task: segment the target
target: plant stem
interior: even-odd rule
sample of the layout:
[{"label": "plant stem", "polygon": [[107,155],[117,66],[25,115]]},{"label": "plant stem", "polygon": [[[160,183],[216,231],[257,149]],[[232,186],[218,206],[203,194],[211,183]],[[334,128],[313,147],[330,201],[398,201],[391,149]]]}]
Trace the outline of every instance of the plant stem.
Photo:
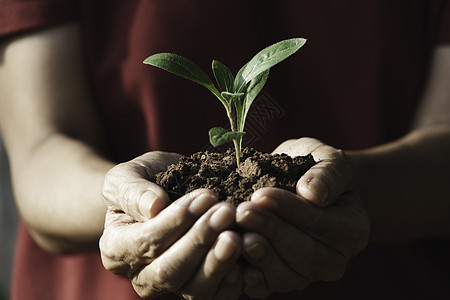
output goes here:
[{"label": "plant stem", "polygon": [[241,145],[239,140],[235,139],[233,141],[235,147],[235,151],[237,167],[239,167],[241,158]]},{"label": "plant stem", "polygon": [[231,106],[230,104],[229,114],[228,115],[231,127],[231,131],[235,132],[237,131],[236,112],[233,104],[233,102]]},{"label": "plant stem", "polygon": [[[236,110],[234,101],[232,100],[230,104],[229,110],[227,111],[229,120],[230,121],[231,129],[233,132],[237,132]],[[235,150],[236,159],[237,167],[239,167],[241,158],[241,139],[233,139]]]}]

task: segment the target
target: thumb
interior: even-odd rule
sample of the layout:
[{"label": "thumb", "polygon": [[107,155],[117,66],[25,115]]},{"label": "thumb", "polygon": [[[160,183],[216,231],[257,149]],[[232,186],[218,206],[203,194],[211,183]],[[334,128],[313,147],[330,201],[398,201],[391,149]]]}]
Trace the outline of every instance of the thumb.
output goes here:
[{"label": "thumb", "polygon": [[336,201],[339,196],[344,192],[351,189],[352,175],[350,164],[344,151],[325,144],[317,139],[304,137],[296,140],[289,140],[284,142],[275,149],[273,153],[285,153],[293,157],[311,154],[317,163],[302,176],[297,183],[296,190],[298,195],[313,204],[320,207],[324,207]]},{"label": "thumb", "polygon": [[[150,181],[155,174],[155,169],[163,169],[155,162],[161,162],[163,158],[167,158],[160,152],[149,152],[131,161],[119,164],[113,168],[106,174],[102,194],[106,202],[120,210],[124,211],[129,216],[138,221],[145,221],[155,216],[170,203],[169,198],[165,191],[158,185]],[[164,165],[167,167],[168,163]]]},{"label": "thumb", "polygon": [[333,203],[341,194],[349,189],[351,184],[351,169],[344,151],[336,149],[327,145],[323,145],[314,151],[312,154],[317,163],[304,174],[299,180],[296,187],[297,194],[301,197],[315,205],[320,207],[324,207]]},{"label": "thumb", "polygon": [[169,204],[169,199],[165,191],[157,185],[143,178],[131,177],[127,176],[128,166],[124,165],[119,165],[109,171],[105,178],[102,195],[107,203],[124,212],[137,221],[145,221],[155,216]]}]

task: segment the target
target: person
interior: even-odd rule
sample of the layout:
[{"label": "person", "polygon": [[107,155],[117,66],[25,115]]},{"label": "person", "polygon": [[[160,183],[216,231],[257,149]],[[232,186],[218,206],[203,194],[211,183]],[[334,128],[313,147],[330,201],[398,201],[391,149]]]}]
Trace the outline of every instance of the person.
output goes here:
[{"label": "person", "polygon": [[[0,1],[1,64],[0,69],[0,128],[10,159],[16,200],[22,219],[18,237],[11,299],[131,299],[161,296],[161,300],[179,296],[189,299],[267,297],[286,299],[363,298],[449,297],[448,259],[444,254],[449,245],[449,191],[450,106],[448,81],[450,76],[449,17],[450,6],[447,1],[377,1],[324,3],[305,1],[282,1],[266,6],[254,1],[237,2],[155,1],[128,2],[120,1],[28,1]],[[311,153],[319,163],[298,180],[297,195],[270,187],[256,191],[249,202],[236,207],[220,202],[210,190],[199,190],[184,196],[170,205],[163,190],[151,181],[156,173],[177,160],[180,153],[187,154],[200,150],[206,143],[206,129],[225,116],[208,94],[197,86],[143,65],[142,60],[151,54],[164,51],[181,54],[205,67],[215,57],[235,69],[268,44],[293,36],[309,38],[303,50],[273,71],[264,92],[267,101],[280,107],[280,119],[255,116],[257,135],[265,133],[251,145],[258,149],[297,155]],[[235,221],[243,230],[242,235],[230,230]],[[270,107],[259,113],[265,116],[272,111]],[[364,251],[369,234],[372,242]],[[239,263],[242,255],[247,264]]]}]

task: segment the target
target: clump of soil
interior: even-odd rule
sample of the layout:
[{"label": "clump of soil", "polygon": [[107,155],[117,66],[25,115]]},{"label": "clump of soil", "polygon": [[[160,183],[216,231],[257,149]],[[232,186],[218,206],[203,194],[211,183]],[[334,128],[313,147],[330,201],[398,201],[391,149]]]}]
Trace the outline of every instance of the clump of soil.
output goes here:
[{"label": "clump of soil", "polygon": [[261,187],[276,187],[295,192],[296,184],[299,178],[316,163],[311,155],[292,158],[285,154],[264,154],[250,148],[244,148],[241,165],[237,169],[234,151],[230,148],[226,153],[204,152],[195,153],[189,157],[182,157],[177,164],[170,165],[167,170],[156,175],[156,183],[164,188],[172,201],[198,188],[207,188],[213,190],[218,196],[221,201],[226,201],[236,205],[244,201],[248,201],[252,193]]}]

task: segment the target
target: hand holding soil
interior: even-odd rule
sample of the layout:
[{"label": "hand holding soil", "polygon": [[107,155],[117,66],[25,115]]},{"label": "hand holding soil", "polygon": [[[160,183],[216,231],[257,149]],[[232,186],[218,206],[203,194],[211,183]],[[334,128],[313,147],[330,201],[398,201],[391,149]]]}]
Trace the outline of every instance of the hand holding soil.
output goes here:
[{"label": "hand holding soil", "polygon": [[[306,40],[298,38],[279,42],[262,50],[234,76],[226,66],[213,60],[212,67],[220,91],[199,67],[187,59],[171,53],[159,53],[147,58],[144,62],[201,84],[213,93],[225,107],[232,131],[214,127],[209,133],[211,143],[216,146],[233,141],[235,149],[222,154],[203,152],[196,153],[189,157],[181,157],[175,165],[178,155],[159,152],[151,152],[112,169],[106,176],[104,196],[109,204],[104,233],[100,245],[104,265],[109,271],[129,277],[139,295],[145,297],[174,292],[186,298],[208,299],[212,297],[231,299],[239,297],[243,291],[251,297],[266,297],[275,292],[285,292],[304,289],[314,280],[336,281],[342,277],[349,259],[364,249],[367,244],[370,224],[367,214],[358,195],[351,188],[351,171],[344,152],[309,138],[288,141],[279,146],[272,155],[260,153],[252,149],[242,149],[245,119],[251,104],[266,82],[270,68],[287,58],[303,46]],[[242,254],[244,260],[237,263]]]},{"label": "hand holding soil", "polygon": [[[278,153],[283,152],[292,155],[303,155],[310,152],[318,162],[298,181],[297,194],[277,188],[264,188],[253,193],[250,202],[241,203],[237,209],[236,218],[238,226],[246,231],[242,234],[243,244],[243,255],[250,266],[246,266],[243,272],[246,293],[253,297],[266,297],[274,292],[285,292],[305,288],[312,281],[318,280],[331,281],[339,280],[344,273],[348,260],[363,250],[367,244],[370,228],[370,220],[358,194],[351,190],[351,180],[350,169],[343,153],[314,139],[305,138],[285,142],[276,149]],[[320,184],[309,184],[314,180],[320,181]]]},{"label": "hand holding soil", "polygon": [[205,299],[213,296],[225,299],[236,299],[242,292],[241,269],[235,264],[241,253],[241,238],[237,233],[229,230],[235,223],[235,205],[223,202],[219,203],[215,194],[208,190],[200,189],[183,196],[169,206],[168,196],[160,187],[150,181],[154,179],[155,173],[164,169],[178,159],[179,155],[161,152],[149,152],[129,162],[118,165],[109,171],[105,179],[103,195],[109,205],[106,217],[105,229],[100,241],[100,249],[104,266],[107,270],[130,279],[136,292],[143,297],[152,297],[162,294],[174,292],[186,298],[193,296]]},{"label": "hand holding soil", "polygon": [[[232,300],[244,292],[252,297],[265,297],[275,292],[285,292],[306,288],[310,282],[315,280],[336,281],[342,276],[348,260],[360,252],[366,246],[370,225],[368,217],[359,197],[351,188],[351,174],[344,153],[314,139],[304,138],[283,143],[274,151],[302,157],[301,162],[309,162],[304,175],[290,191],[271,185],[247,192],[251,197],[236,206],[226,202],[227,197],[218,198],[221,192],[214,193],[208,189],[197,189],[177,199],[171,204],[168,196],[162,188],[151,181],[168,172],[163,172],[156,176],[157,172],[178,161],[179,155],[160,152],[151,152],[114,168],[109,172],[105,182],[104,195],[109,204],[105,230],[100,245],[104,265],[109,271],[129,277],[140,296],[152,296],[168,292],[176,292],[185,297],[196,296],[207,298],[216,294]],[[304,160],[305,153],[309,153],[318,161]],[[239,257],[243,257],[245,262],[237,263]],[[233,155],[228,155],[231,162],[235,159]],[[282,161],[288,160],[286,156],[281,156]]]}]

